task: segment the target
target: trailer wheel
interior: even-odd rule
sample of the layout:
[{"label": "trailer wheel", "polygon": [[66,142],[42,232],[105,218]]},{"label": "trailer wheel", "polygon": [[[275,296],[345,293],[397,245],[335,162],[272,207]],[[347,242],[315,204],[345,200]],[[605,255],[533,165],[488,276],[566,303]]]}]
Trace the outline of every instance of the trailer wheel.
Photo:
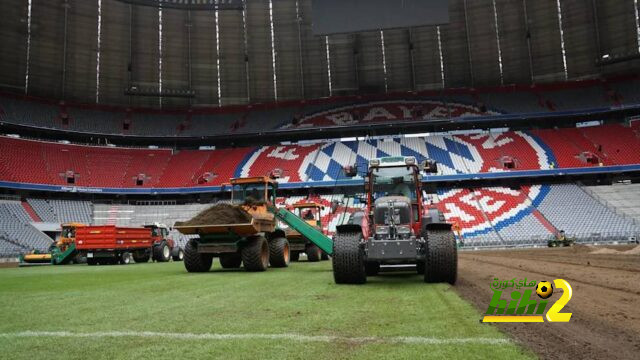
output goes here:
[{"label": "trailer wheel", "polygon": [[364,254],[363,250],[360,246],[360,241],[362,238],[362,233],[338,233],[334,239],[332,261],[334,280],[336,284],[364,284],[366,281]]},{"label": "trailer wheel", "polygon": [[295,262],[299,261],[300,252],[298,251],[291,251],[290,254],[290,260],[291,262]]},{"label": "trailer wheel", "polygon": [[150,257],[150,256],[149,252],[143,251],[141,252],[134,252],[133,255],[133,259],[135,262],[136,263],[145,263],[149,261]]},{"label": "trailer wheel", "polygon": [[322,252],[321,256],[321,260],[325,261],[328,260],[329,260],[329,258],[328,254],[327,254],[323,252]]},{"label": "trailer wheel", "polygon": [[427,237],[425,262],[424,281],[428,283],[447,282],[453,285],[456,281],[457,275],[457,250],[453,232],[446,230],[440,230],[434,231],[426,230]]},{"label": "trailer wheel", "polygon": [[178,252],[178,254],[174,256],[172,256],[173,261],[183,261],[184,257],[184,253],[182,249],[179,249]]},{"label": "trailer wheel", "polygon": [[264,271],[268,268],[269,260],[269,246],[267,240],[262,236],[258,236],[249,240],[248,244],[241,249],[241,257],[246,271]]},{"label": "trailer wheel", "polygon": [[158,261],[159,262],[167,262],[169,261],[171,257],[170,256],[171,252],[169,247],[165,241],[162,241],[161,243],[153,248],[154,256],[154,260]]},{"label": "trailer wheel", "polygon": [[307,258],[309,262],[316,262],[320,261],[322,254],[322,252],[320,248],[316,245],[312,243],[307,245],[305,251],[307,255]]},{"label": "trailer wheel", "polygon": [[220,263],[222,268],[226,269],[233,268],[238,268],[241,266],[242,260],[240,254],[236,253],[229,253],[225,254],[221,254],[219,258]]},{"label": "trailer wheel", "polygon": [[120,264],[125,265],[129,264],[131,261],[131,254],[127,252],[125,252],[120,255],[119,262]]},{"label": "trailer wheel", "polygon": [[288,241],[286,238],[275,238],[269,242],[269,262],[272,267],[277,268],[288,267],[290,260],[290,249]]},{"label": "trailer wheel", "polygon": [[184,263],[185,267],[188,272],[207,272],[211,269],[213,258],[212,254],[204,254],[198,253],[197,248],[197,244],[193,241],[189,241],[185,248],[184,259]]},{"label": "trailer wheel", "polygon": [[367,276],[377,276],[380,270],[380,263],[378,262],[366,262],[365,265],[365,271]]}]

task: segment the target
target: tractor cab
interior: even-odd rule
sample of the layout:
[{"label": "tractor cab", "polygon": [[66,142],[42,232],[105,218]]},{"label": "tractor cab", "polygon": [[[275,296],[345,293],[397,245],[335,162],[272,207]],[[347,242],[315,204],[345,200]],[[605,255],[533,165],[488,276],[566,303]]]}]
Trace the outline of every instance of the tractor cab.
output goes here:
[{"label": "tractor cab", "polygon": [[151,235],[153,239],[153,242],[156,243],[166,239],[169,237],[170,228],[166,225],[158,222],[154,222],[154,223],[143,226],[151,230]]},{"label": "tractor cab", "polygon": [[231,192],[231,197],[232,203],[255,204],[275,204],[276,193],[278,182],[269,177],[263,176],[261,177],[235,178],[230,180]]},{"label": "tractor cab", "polygon": [[367,207],[369,216],[370,231],[377,238],[391,239],[400,238],[406,238],[421,233],[421,216],[423,212],[420,169],[414,157],[388,157],[377,159],[371,159],[365,186],[368,191]]},{"label": "tractor cab", "polygon": [[62,230],[59,238],[56,244],[56,248],[57,246],[63,253],[67,249],[69,245],[75,242],[76,232],[77,228],[86,226],[85,224],[72,222],[73,223],[65,223],[61,225]]},{"label": "tractor cab", "polygon": [[301,218],[310,225],[315,226],[313,227],[321,228],[321,211],[325,208],[320,204],[311,202],[309,203],[301,203],[293,205],[294,210],[294,214]]}]

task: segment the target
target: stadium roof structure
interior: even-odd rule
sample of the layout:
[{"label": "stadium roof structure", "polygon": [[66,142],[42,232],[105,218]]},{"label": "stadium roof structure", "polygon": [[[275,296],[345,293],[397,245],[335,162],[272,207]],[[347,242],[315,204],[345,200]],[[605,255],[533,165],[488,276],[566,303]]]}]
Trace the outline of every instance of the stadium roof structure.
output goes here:
[{"label": "stadium roof structure", "polygon": [[[0,4],[3,20],[0,24],[0,89],[41,97],[77,102],[163,108],[238,105],[350,95],[449,88],[494,86],[504,84],[530,84],[599,77],[604,74],[638,72],[640,63],[637,59],[606,65],[596,61],[605,57],[639,52],[638,9],[636,0],[604,1],[528,0],[450,0],[450,24],[316,37],[312,31],[311,0],[228,0],[224,1],[172,0],[2,0]],[[135,96],[124,91],[133,87],[158,90]],[[243,9],[236,11],[215,11],[220,8]],[[192,92],[194,96],[170,96]]]},{"label": "stadium roof structure", "polygon": [[161,6],[164,8],[171,8],[187,10],[244,10],[244,0],[118,0],[120,1],[134,5],[150,6],[155,7]]}]

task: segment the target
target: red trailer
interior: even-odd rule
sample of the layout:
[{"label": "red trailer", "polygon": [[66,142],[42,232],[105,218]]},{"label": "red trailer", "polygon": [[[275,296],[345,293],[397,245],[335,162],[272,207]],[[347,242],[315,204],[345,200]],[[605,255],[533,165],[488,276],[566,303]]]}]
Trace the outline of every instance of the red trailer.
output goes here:
[{"label": "red trailer", "polygon": [[[147,262],[152,256],[154,260],[161,262],[169,261],[174,250],[174,242],[168,236],[168,229],[152,225],[144,228],[118,227],[112,225],[90,226],[77,229],[76,234],[76,248],[81,255],[86,256],[88,265],[124,263],[129,263],[132,257],[137,262]],[[180,253],[182,249],[177,249]],[[174,260],[178,260],[176,255]]]}]

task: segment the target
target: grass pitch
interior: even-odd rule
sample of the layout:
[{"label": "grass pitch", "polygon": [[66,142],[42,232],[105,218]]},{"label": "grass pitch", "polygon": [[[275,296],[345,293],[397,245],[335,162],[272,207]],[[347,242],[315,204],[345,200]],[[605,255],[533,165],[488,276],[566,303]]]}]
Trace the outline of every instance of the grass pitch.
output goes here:
[{"label": "grass pitch", "polygon": [[[419,276],[410,274],[392,274],[370,278],[365,286],[336,285],[333,281],[330,262],[312,263],[292,263],[288,269],[271,269],[263,273],[221,270],[217,260],[211,273],[188,274],[180,262],[92,267],[85,265],[0,269],[0,353],[4,359],[112,359],[129,358],[152,359],[164,358],[283,359],[400,358],[530,358],[535,357],[510,341],[493,326],[479,324],[480,314],[445,284],[424,284]],[[55,332],[56,335],[25,336],[23,332]],[[417,341],[392,341],[398,337],[418,337]],[[210,334],[201,338],[187,334]],[[144,332],[163,333],[159,337]],[[215,338],[214,334],[223,334],[222,338]]]}]

